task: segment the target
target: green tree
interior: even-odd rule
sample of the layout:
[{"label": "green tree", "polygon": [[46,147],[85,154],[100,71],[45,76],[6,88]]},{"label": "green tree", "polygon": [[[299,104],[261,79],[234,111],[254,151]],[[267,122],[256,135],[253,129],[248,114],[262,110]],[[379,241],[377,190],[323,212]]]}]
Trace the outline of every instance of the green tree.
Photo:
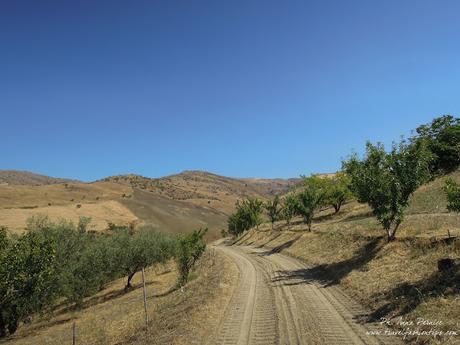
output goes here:
[{"label": "green tree", "polygon": [[15,333],[20,321],[24,320],[32,314],[41,310],[46,306],[52,304],[54,295],[50,286],[54,277],[55,243],[50,242],[42,236],[34,233],[28,233],[15,240],[7,240],[2,229],[2,253],[0,256],[0,336],[5,336],[8,329],[9,334]]},{"label": "green tree", "polygon": [[417,135],[411,138],[412,142],[425,141],[427,147],[432,153],[434,157],[431,163],[430,168],[433,173],[444,173],[452,171],[460,166],[460,119],[450,115],[445,115],[434,119],[431,123],[422,125],[416,129]]},{"label": "green tree", "polygon": [[327,191],[327,181],[319,176],[313,175],[309,177],[303,177],[305,186],[304,190],[297,195],[296,213],[300,215],[304,218],[304,222],[307,224],[309,232],[311,230],[311,226],[314,215],[317,209],[324,205],[325,200]]},{"label": "green tree", "polygon": [[181,234],[178,236],[176,254],[176,259],[179,271],[178,286],[183,287],[188,280],[190,272],[196,262],[201,256],[204,252],[206,248],[206,243],[204,240],[204,236],[208,230],[207,228],[203,229],[195,230],[191,233],[187,234]]},{"label": "green tree", "polygon": [[261,215],[263,210],[263,202],[255,198],[249,198],[242,201],[238,200],[235,205],[236,211],[228,217],[228,232],[233,235],[237,236],[243,232],[253,227],[258,227],[262,221]]},{"label": "green tree", "polygon": [[325,203],[332,206],[337,214],[340,211],[341,207],[345,202],[353,197],[353,195],[350,189],[350,185],[351,181],[349,176],[348,176],[342,172],[338,172],[334,177],[325,179],[327,180],[326,188]]},{"label": "green tree", "polygon": [[368,141],[365,156],[362,161],[355,155],[343,163],[344,169],[351,178],[351,188],[360,202],[368,203],[387,234],[388,241],[394,240],[397,230],[403,219],[405,211],[409,203],[409,198],[418,187],[430,178],[430,172],[429,167],[432,156],[421,141],[409,146],[403,139],[398,145],[394,144],[391,151],[387,153],[382,144],[373,145]]},{"label": "green tree", "polygon": [[274,196],[276,197],[272,200],[267,201],[264,206],[267,212],[267,214],[271,223],[271,226],[273,230],[274,224],[275,222],[280,219],[280,217],[282,209],[280,206],[279,196]]},{"label": "green tree", "polygon": [[161,233],[150,227],[144,227],[133,234],[128,228],[118,228],[114,230],[115,234],[113,239],[113,243],[115,251],[116,264],[123,274],[127,276],[127,282],[124,290],[132,289],[131,281],[135,274],[145,267],[158,263],[163,263],[174,256],[174,247],[175,243],[173,239]]},{"label": "green tree", "polygon": [[298,201],[295,195],[289,195],[285,197],[283,206],[282,211],[282,216],[284,220],[286,220],[286,224],[290,224],[291,220],[296,214],[298,207],[297,205]]},{"label": "green tree", "polygon": [[444,188],[444,190],[446,193],[447,198],[448,202],[447,207],[449,211],[460,212],[460,187],[454,180],[450,179],[447,179]]}]

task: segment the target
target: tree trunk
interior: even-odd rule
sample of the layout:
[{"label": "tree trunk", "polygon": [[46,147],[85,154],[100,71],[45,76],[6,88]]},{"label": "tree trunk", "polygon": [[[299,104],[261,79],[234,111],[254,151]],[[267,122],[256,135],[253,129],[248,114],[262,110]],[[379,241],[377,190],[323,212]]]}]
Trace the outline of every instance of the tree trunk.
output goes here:
[{"label": "tree trunk", "polygon": [[10,320],[10,322],[8,324],[8,330],[10,335],[14,334],[16,331],[18,327],[18,320],[15,318],[14,320]]},{"label": "tree trunk", "polygon": [[127,283],[124,290],[126,291],[124,292],[131,290],[132,286],[131,281],[137,271],[137,268],[136,270],[129,274],[128,277]]},{"label": "tree trunk", "polygon": [[0,311],[0,338],[2,338],[6,336],[6,331],[5,326],[6,328],[5,322],[1,313]]},{"label": "tree trunk", "polygon": [[398,229],[401,222],[397,222],[393,230],[391,230],[391,226],[388,230],[387,228],[387,241],[388,243],[394,241],[396,237],[395,236],[396,233]]}]

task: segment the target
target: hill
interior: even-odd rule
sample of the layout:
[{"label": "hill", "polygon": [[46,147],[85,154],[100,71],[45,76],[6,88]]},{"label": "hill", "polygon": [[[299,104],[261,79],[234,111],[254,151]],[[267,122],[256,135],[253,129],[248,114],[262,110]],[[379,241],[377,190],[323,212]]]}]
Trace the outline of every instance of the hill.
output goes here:
[{"label": "hill", "polygon": [[[297,179],[287,180],[239,179],[220,176],[212,173],[197,171],[186,171],[179,174],[158,178],[149,178],[133,174],[108,177],[102,180],[90,183],[45,177],[33,179],[13,179],[12,176],[36,176],[30,173],[18,174],[10,174],[9,183],[0,185],[0,223],[15,232],[24,231],[27,218],[36,215],[46,215],[55,220],[62,218],[78,222],[80,216],[91,216],[93,229],[99,232],[107,229],[109,223],[124,225],[133,222],[140,224],[153,224],[163,231],[174,233],[186,231],[201,227],[209,227],[208,239],[215,239],[226,225],[227,215],[232,213],[236,200],[247,197],[255,197],[266,200],[275,193],[283,193],[293,186]],[[42,183],[38,184],[39,179]]]},{"label": "hill", "polygon": [[10,185],[47,185],[61,183],[72,182],[76,182],[78,181],[68,179],[60,178],[56,178],[38,174],[26,171],[10,170],[0,170],[0,186],[5,184]]},{"label": "hill", "polygon": [[[460,183],[460,170],[439,178],[419,188],[413,195],[405,218],[398,231],[396,241],[387,244],[381,225],[376,220],[368,206],[354,201],[347,203],[337,215],[332,209],[320,211],[314,219],[311,233],[299,217],[288,224],[283,221],[275,223],[274,229],[268,224],[263,224],[242,234],[237,240],[237,244],[254,246],[265,249],[270,253],[282,253],[302,260],[307,268],[295,275],[326,286],[338,286],[369,309],[372,318],[378,320],[383,317],[389,319],[401,317],[408,321],[415,321],[420,318],[427,320],[436,320],[441,323],[437,329],[446,332],[453,330],[458,332],[458,326],[454,320],[459,320],[460,302],[458,298],[460,277],[460,271],[439,272],[437,264],[439,259],[460,257],[460,214],[447,212],[445,194],[442,189],[445,179],[449,177]],[[457,344],[456,339],[437,337],[419,339],[407,338],[412,344]],[[428,330],[429,326],[421,326],[422,330]]]}]

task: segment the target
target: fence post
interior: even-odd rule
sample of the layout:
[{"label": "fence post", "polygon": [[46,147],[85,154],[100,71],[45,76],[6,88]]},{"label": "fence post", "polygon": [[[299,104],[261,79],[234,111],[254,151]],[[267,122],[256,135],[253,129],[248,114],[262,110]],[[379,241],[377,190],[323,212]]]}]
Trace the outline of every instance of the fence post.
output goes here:
[{"label": "fence post", "polygon": [[145,313],[145,320],[147,327],[149,322],[148,315],[147,304],[146,289],[145,278],[144,267],[142,267],[142,272],[143,290],[144,307]]},{"label": "fence post", "polygon": [[72,345],[76,345],[76,324],[74,320],[72,327]]}]

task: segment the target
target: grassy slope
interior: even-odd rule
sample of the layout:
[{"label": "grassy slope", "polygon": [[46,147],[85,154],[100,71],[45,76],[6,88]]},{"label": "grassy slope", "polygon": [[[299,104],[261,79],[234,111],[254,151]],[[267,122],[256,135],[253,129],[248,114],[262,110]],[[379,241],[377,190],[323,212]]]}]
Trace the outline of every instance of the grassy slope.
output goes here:
[{"label": "grassy slope", "polygon": [[6,343],[14,345],[58,345],[71,343],[71,323],[76,322],[77,334],[77,344],[94,345],[121,344],[201,344],[202,339],[207,338],[219,323],[221,305],[226,305],[232,293],[231,282],[238,274],[236,267],[223,256],[211,249],[206,252],[191,276],[193,280],[187,284],[183,292],[179,290],[172,291],[177,278],[177,271],[173,263],[157,268],[151,268],[146,271],[147,295],[150,323],[147,332],[145,326],[143,303],[143,295],[139,273],[134,276],[134,289],[126,294],[123,290],[125,279],[121,279],[110,284],[103,291],[86,300],[82,309],[76,310],[70,306],[60,305],[44,317],[36,316],[30,324],[22,325],[14,336],[0,341],[0,344]]},{"label": "grassy slope", "polygon": [[[369,212],[368,207],[351,202],[337,215],[332,215],[328,209],[317,216],[312,233],[305,232],[305,226],[298,220],[289,227],[280,221],[272,231],[268,224],[262,225],[258,231],[253,229],[241,237],[237,243],[259,245],[299,258],[305,262],[309,268],[305,270],[305,274],[313,273],[321,281],[326,284],[338,284],[350,294],[368,306],[374,318],[403,316],[412,319],[419,317],[440,320],[444,323],[439,328],[445,330],[456,330],[460,335],[460,329],[456,323],[460,320],[460,273],[452,274],[440,274],[437,270],[437,259],[460,257],[460,239],[446,245],[439,239],[446,238],[448,229],[451,234],[460,235],[460,215],[448,214],[445,208],[446,202],[441,188],[444,179],[439,179],[421,188],[415,193],[406,219],[402,224],[399,234],[399,241],[386,245],[381,228]],[[458,338],[428,339],[432,343],[455,344]],[[451,176],[460,181],[460,173],[456,172]],[[410,341],[423,343],[427,338]]]}]

